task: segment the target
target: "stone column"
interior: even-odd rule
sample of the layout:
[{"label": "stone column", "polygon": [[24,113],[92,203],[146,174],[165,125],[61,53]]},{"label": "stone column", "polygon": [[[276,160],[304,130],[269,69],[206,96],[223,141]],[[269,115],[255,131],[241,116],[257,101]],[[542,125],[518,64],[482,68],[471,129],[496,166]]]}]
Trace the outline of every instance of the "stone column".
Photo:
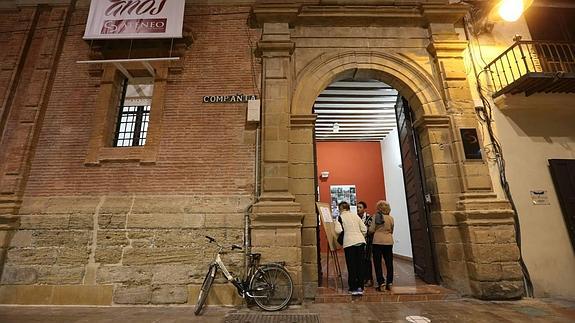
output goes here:
[{"label": "stone column", "polygon": [[4,215],[0,217],[0,281],[2,280],[2,276],[8,250],[13,237],[19,226],[19,217],[15,216]]},{"label": "stone column", "polygon": [[[479,136],[480,125],[477,120],[464,64],[464,51],[467,47],[467,42],[459,40],[454,24],[461,19],[466,12],[467,7],[456,5],[423,5],[422,10],[429,24],[430,42],[428,50],[435,64],[436,74],[443,90],[443,97],[449,118],[448,128],[450,133],[445,135],[450,139],[451,153],[455,161],[455,169],[451,170],[459,176],[459,183],[451,182],[442,188],[442,180],[437,180],[437,194],[456,193],[456,187],[460,186],[457,198],[444,199],[446,208],[441,205],[442,215],[433,219],[438,258],[457,262],[464,261],[469,279],[469,286],[471,294],[476,297],[490,299],[507,299],[520,297],[523,293],[522,275],[519,265],[519,253],[515,239],[513,213],[507,201],[498,199],[493,190],[490,174],[485,160],[467,160],[464,154],[460,128],[476,128]],[[433,140],[438,138],[430,135],[428,139]]]},{"label": "stone column", "polygon": [[43,117],[48,104],[56,72],[57,63],[63,46],[65,35],[70,19],[71,5],[51,6],[30,5],[19,8],[21,15],[20,26],[25,31],[14,33],[13,38],[14,45],[8,48],[18,48],[17,52],[9,51],[4,58],[8,69],[14,70],[7,91],[6,99],[1,102],[0,111],[0,277],[4,266],[5,257],[12,238],[19,225],[18,212],[20,208],[38,136],[41,129]]},{"label": "stone column", "polygon": [[468,276],[461,236],[455,215],[461,191],[457,161],[454,157],[450,118],[445,115],[429,115],[418,118],[414,125],[418,133],[424,172],[425,183],[428,193],[432,195],[431,214],[428,223],[431,227],[433,240],[432,241],[436,259],[436,267],[440,274],[442,283],[463,293],[470,293]]},{"label": "stone column", "polygon": [[290,141],[289,152],[290,156],[289,173],[289,179],[290,191],[294,194],[296,202],[301,205],[301,209],[304,214],[303,220],[301,248],[302,248],[302,275],[304,294],[304,298],[314,298],[315,296],[318,284],[318,250],[317,241],[318,218],[316,213],[315,176],[314,142],[313,138],[316,115],[292,115],[290,125]]},{"label": "stone column", "polygon": [[7,98],[0,108],[1,125],[0,134],[0,214],[16,214],[21,204],[33,154],[45,111],[48,104],[58,61],[63,45],[68,23],[70,19],[70,5],[52,6],[44,6],[33,5],[21,7],[22,17],[21,28],[25,30],[24,35],[15,32],[14,40],[21,45],[21,52],[7,54],[8,65],[15,69]]},{"label": "stone column", "polygon": [[301,299],[302,291],[302,270],[301,229],[303,216],[299,203],[295,202],[295,197],[289,190],[289,141],[292,63],[294,44],[290,38],[289,21],[297,12],[297,8],[283,5],[261,5],[255,7],[253,11],[255,18],[262,28],[262,36],[258,44],[258,51],[262,58],[262,105],[261,190],[261,194],[253,208],[251,219],[251,234],[253,251],[261,252],[263,261],[285,261],[296,286],[293,299]]}]

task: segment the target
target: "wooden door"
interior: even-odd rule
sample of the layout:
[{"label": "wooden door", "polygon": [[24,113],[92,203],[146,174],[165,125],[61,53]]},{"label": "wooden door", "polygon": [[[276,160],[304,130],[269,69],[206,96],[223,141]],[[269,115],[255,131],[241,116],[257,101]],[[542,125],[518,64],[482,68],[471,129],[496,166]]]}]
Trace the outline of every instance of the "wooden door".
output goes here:
[{"label": "wooden door", "polygon": [[400,97],[396,106],[396,111],[403,168],[403,172],[411,236],[412,249],[413,253],[413,262],[416,274],[423,280],[428,283],[438,283],[438,278],[436,274],[431,240],[431,236],[427,206],[425,202],[425,190],[421,164],[419,156],[419,151],[418,136],[413,133],[411,111],[406,101]]},{"label": "wooden door", "polygon": [[570,236],[572,246],[575,250],[575,160],[571,159],[550,159],[549,162],[551,173],[559,200],[567,228]]}]

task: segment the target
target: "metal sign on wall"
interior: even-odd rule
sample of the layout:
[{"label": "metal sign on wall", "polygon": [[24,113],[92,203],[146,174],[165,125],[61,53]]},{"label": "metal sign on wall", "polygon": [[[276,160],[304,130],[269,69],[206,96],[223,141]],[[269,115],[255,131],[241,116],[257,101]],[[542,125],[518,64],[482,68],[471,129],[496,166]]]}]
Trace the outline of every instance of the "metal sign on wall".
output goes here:
[{"label": "metal sign on wall", "polygon": [[183,22],[185,0],[91,0],[90,10],[85,30],[84,39],[129,39],[164,38],[182,38]]},{"label": "metal sign on wall", "polygon": [[257,96],[255,95],[251,95],[237,94],[235,95],[212,95],[204,96],[202,100],[205,103],[246,103],[250,100],[257,100]]}]

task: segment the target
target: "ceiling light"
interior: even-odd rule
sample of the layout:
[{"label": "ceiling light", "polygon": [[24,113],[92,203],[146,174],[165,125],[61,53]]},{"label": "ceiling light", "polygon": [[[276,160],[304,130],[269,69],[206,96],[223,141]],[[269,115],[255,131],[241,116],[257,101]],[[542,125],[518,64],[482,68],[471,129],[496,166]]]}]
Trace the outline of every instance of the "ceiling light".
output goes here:
[{"label": "ceiling light", "polygon": [[337,133],[339,132],[339,129],[340,127],[338,123],[334,123],[333,126],[332,132]]}]

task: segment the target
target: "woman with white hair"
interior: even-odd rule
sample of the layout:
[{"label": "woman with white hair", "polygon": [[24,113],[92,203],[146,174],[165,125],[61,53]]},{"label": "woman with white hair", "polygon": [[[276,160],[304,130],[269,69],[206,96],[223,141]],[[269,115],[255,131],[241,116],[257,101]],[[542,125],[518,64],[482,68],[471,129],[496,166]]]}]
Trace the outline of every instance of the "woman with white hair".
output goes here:
[{"label": "woman with white hair", "polygon": [[349,292],[353,295],[363,295],[363,287],[364,287],[362,266],[364,262],[365,236],[367,229],[360,217],[350,211],[350,206],[346,201],[339,204],[340,217],[335,223],[335,232],[338,236],[342,231],[344,232],[343,245],[348,273],[348,278]]},{"label": "woman with white hair", "polygon": [[[390,214],[391,209],[389,203],[383,200],[379,200],[376,205],[377,212],[374,216],[374,220],[369,227],[369,232],[373,234],[373,246],[372,244],[373,259],[378,285],[375,290],[381,291],[384,286],[386,290],[390,290],[393,283],[393,245],[394,241],[393,239],[394,221]],[[382,269],[382,257],[385,262],[386,270],[386,279],[384,279]]]}]

